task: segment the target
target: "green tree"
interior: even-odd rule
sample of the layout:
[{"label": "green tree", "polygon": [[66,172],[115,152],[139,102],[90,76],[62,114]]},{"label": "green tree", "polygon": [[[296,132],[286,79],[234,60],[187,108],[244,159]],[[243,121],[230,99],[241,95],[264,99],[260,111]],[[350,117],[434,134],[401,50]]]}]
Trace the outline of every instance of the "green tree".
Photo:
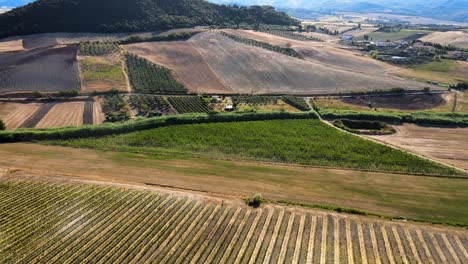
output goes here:
[{"label": "green tree", "polygon": [[6,126],[4,122],[0,119],[0,130],[5,130],[6,128]]}]

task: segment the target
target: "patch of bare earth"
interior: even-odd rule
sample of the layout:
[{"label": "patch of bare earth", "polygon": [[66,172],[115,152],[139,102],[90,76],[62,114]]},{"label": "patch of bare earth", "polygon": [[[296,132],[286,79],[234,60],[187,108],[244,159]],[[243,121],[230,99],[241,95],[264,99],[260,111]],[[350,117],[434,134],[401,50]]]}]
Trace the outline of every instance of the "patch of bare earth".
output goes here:
[{"label": "patch of bare earth", "polygon": [[423,94],[419,95],[401,95],[391,96],[369,97],[364,96],[358,97],[352,97],[340,99],[345,103],[364,107],[372,105],[373,108],[377,108],[401,110],[425,110],[443,106],[447,103],[444,95],[436,94]]},{"label": "patch of bare earth", "polygon": [[4,103],[2,108],[8,108],[9,110],[7,114],[2,117],[2,119],[6,125],[7,129],[16,129],[22,126],[24,122],[26,122],[29,118],[33,116],[40,107],[40,104],[16,104],[9,103],[5,104]]},{"label": "patch of bare earth", "polygon": [[395,126],[398,132],[394,135],[382,136],[369,136],[372,138],[388,144],[393,145],[411,152],[431,158],[435,159],[440,161],[463,169],[468,170],[468,128],[462,128],[428,127],[413,125],[415,124],[405,124],[401,126]]},{"label": "patch of bare earth", "polygon": [[463,48],[468,48],[468,33],[461,31],[449,31],[445,32],[434,32],[420,39],[420,40],[428,42],[441,44],[444,45],[451,45]]},{"label": "patch of bare earth", "polygon": [[80,88],[76,58],[77,48],[73,46],[60,47],[39,49],[24,51],[4,53],[0,53],[0,93],[17,92],[32,92],[36,91],[51,92],[76,89]]},{"label": "patch of bare earth", "polygon": [[1,40],[0,43],[0,52],[5,52],[20,51],[24,50],[22,40]]},{"label": "patch of bare earth", "polygon": [[85,102],[69,102],[57,104],[40,120],[36,126],[36,128],[66,127],[67,126],[78,126],[83,124],[83,118],[84,106]]},{"label": "patch of bare earth", "polygon": [[210,66],[204,59],[198,51],[190,42],[155,42],[151,43],[140,43],[123,46],[125,50],[138,55],[149,60],[154,63],[161,65],[175,71],[178,79],[188,88],[190,92],[197,93],[231,93],[233,92],[216,74]]}]

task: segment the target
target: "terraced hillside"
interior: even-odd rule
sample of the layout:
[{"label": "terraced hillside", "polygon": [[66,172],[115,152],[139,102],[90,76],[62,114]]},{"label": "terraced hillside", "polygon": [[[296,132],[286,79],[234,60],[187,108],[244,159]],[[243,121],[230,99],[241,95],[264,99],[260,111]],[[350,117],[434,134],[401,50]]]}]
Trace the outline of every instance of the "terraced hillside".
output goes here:
[{"label": "terraced hillside", "polygon": [[46,182],[31,178],[26,174],[7,174],[0,179],[0,195],[7,198],[0,201],[1,214],[0,225],[2,231],[0,257],[1,263],[159,263],[467,263],[468,236],[466,230],[383,221],[375,219],[270,205],[265,205],[258,209],[250,209],[233,200],[224,201],[203,196],[170,192],[158,192],[145,188],[118,187],[52,180]]}]

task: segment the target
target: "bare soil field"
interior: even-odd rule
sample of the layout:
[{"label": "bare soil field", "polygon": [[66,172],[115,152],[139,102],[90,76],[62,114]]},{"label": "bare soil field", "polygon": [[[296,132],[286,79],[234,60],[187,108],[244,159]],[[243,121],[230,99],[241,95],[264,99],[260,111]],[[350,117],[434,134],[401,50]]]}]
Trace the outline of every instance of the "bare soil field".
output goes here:
[{"label": "bare soil field", "polygon": [[114,89],[125,92],[129,91],[125,74],[124,75],[122,61],[119,53],[115,53],[110,55],[97,57],[95,56],[79,56],[78,61],[80,70],[81,88],[81,92],[85,93],[98,92],[105,92]]},{"label": "bare soil field", "polygon": [[468,181],[464,179],[449,179],[386,173],[377,173],[346,170],[242,162],[195,159],[181,159],[169,156],[150,156],[135,154],[97,151],[29,144],[1,144],[0,149],[0,167],[21,169],[42,172],[52,177],[56,175],[69,175],[73,178],[119,183],[144,184],[167,187],[180,190],[190,190],[219,196],[242,198],[257,192],[262,194],[264,198],[272,201],[283,200],[316,204],[326,204],[358,209],[390,215],[395,215],[423,219],[460,221],[460,219],[468,219],[468,210],[465,205],[468,198],[466,191]]},{"label": "bare soil field", "polygon": [[312,32],[300,32],[299,34],[303,35],[308,37],[317,38],[325,42],[337,42],[341,39],[339,37],[326,34],[322,33]]},{"label": "bare soil field", "polygon": [[370,97],[356,97],[344,98],[341,100],[345,103],[369,108],[370,104],[374,108],[380,109],[401,110],[414,111],[423,110],[427,110],[443,106],[443,105],[448,104],[443,95],[437,94],[423,94],[419,95],[410,95],[392,96]]},{"label": "bare soil field", "polygon": [[[380,75],[368,73],[364,74],[359,72],[344,69],[309,60],[301,60],[259,48],[241,44],[215,33],[201,33],[190,39],[189,43],[197,49],[203,58],[223,81],[237,93],[248,94],[280,94],[284,93],[305,94],[320,94],[381,89],[389,89],[395,87],[400,87],[408,89],[422,89],[426,84]],[[368,64],[367,68],[376,68]],[[353,65],[354,61],[347,61]]]},{"label": "bare soil field", "polygon": [[[353,216],[265,203],[258,210],[242,205],[240,199],[221,199],[205,195],[170,191],[166,189],[125,185],[111,185],[100,182],[89,182],[66,180],[67,176],[53,179],[27,172],[9,172],[0,179],[1,187],[0,194],[10,199],[1,199],[0,204],[9,217],[0,223],[3,246],[0,253],[6,263],[49,263],[54,262],[109,263],[321,263],[396,263],[438,263],[463,263],[467,262],[468,232],[460,228],[437,227],[412,223],[385,221],[373,218]],[[371,247],[365,245],[371,241]],[[320,262],[313,260],[320,257]]]},{"label": "bare soil field", "polygon": [[30,51],[25,51],[4,53],[0,53],[0,93],[17,92],[32,92],[36,91],[51,92],[76,89],[80,88],[76,58],[77,49],[71,45],[66,47],[58,47],[46,49],[38,49]]},{"label": "bare soil field", "polygon": [[95,125],[103,123],[105,120],[105,116],[103,112],[102,111],[101,103],[99,102],[94,102],[93,105],[93,124]]},{"label": "bare soil field", "polygon": [[6,41],[0,40],[0,53],[3,52],[21,51],[24,50],[22,40],[14,40]]},{"label": "bare soil field", "polygon": [[446,32],[434,32],[420,39],[420,40],[428,42],[441,44],[444,45],[451,45],[463,48],[468,48],[468,33],[461,31],[450,31]]},{"label": "bare soil field", "polygon": [[69,102],[67,103],[63,103],[57,104],[40,120],[35,127],[38,128],[65,127],[66,126],[78,126],[83,124],[84,102]]},{"label": "bare soil field", "polygon": [[466,128],[423,127],[412,124],[405,124],[401,126],[395,126],[397,133],[393,135],[385,136],[369,136],[372,138],[388,144],[393,145],[411,152],[441,161],[463,169],[468,170],[468,152],[466,151],[468,148],[468,129]]},{"label": "bare soil field", "polygon": [[0,117],[5,123],[7,129],[16,129],[22,126],[24,122],[34,115],[39,108],[40,108],[40,104],[23,104],[5,103],[1,103],[0,106],[1,111],[4,114]]},{"label": "bare soil field", "polygon": [[[389,71],[398,69],[397,67],[369,58],[355,52],[348,50],[348,48],[334,43],[327,43],[308,41],[303,41],[293,40],[278,36],[265,33],[248,30],[224,30],[227,32],[248,38],[284,47],[289,45],[304,56],[306,60],[331,68],[335,68],[350,71],[368,74],[374,73],[377,74],[383,74]],[[382,76],[382,80],[387,77]]]},{"label": "bare soil field", "polygon": [[216,74],[212,68],[205,60],[197,49],[190,42],[155,42],[153,43],[145,43],[133,44],[124,46],[124,49],[147,59],[155,63],[163,66],[175,71],[178,79],[188,88],[190,92],[197,93],[233,93],[234,91],[221,80]]}]

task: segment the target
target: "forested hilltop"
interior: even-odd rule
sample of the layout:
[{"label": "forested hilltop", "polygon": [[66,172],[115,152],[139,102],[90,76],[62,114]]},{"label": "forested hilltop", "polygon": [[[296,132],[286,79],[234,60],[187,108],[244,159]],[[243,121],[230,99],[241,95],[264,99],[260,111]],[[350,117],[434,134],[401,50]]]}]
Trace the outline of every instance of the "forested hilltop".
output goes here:
[{"label": "forested hilltop", "polygon": [[0,37],[51,32],[124,32],[151,31],[207,25],[216,25],[221,26],[230,24],[234,25],[242,23],[255,24],[255,23],[285,25],[297,25],[298,21],[290,17],[285,13],[276,11],[272,6],[262,6],[240,7],[213,4],[203,0],[40,0],[0,15]]}]

